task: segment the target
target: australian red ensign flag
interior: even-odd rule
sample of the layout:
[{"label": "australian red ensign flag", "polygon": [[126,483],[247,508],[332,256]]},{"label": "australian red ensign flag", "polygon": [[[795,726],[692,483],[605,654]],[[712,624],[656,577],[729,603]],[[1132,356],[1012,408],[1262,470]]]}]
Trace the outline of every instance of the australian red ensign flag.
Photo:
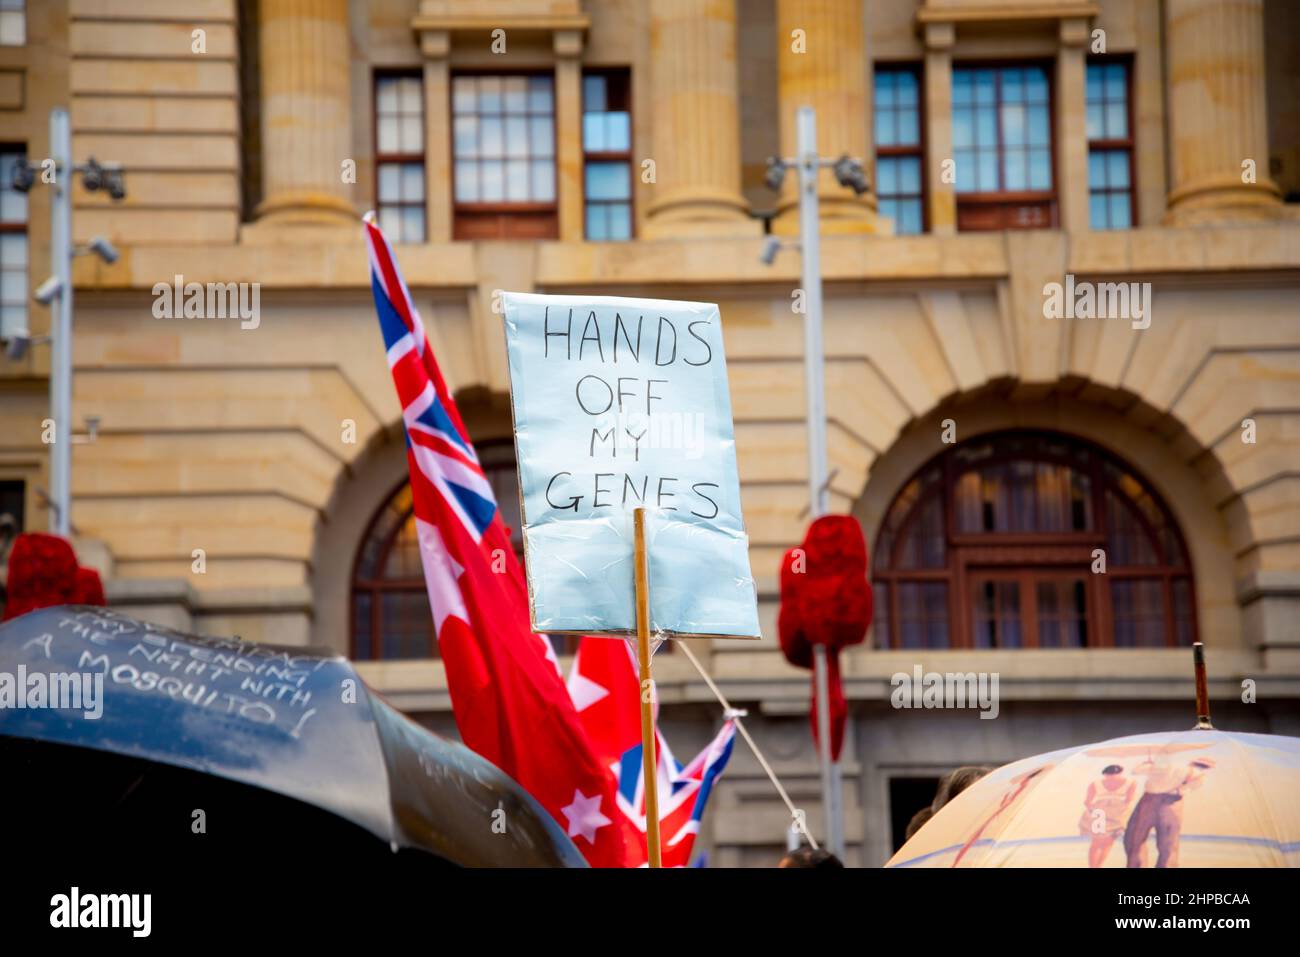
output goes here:
[{"label": "australian red ensign flag", "polygon": [[510,775],[544,806],[594,866],[624,866],[626,853],[613,776],[596,755],[563,682],[548,640],[530,632],[525,581],[489,484],[426,337],[423,323],[399,272],[389,243],[375,224],[367,221],[364,228],[371,263],[372,287],[388,361],[402,409],[417,535],[438,641],[457,724],[464,743]]}]

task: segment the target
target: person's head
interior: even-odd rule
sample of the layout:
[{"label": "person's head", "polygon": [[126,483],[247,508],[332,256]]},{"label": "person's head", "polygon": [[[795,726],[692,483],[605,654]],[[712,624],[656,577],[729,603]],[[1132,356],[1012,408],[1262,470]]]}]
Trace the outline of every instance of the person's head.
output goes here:
[{"label": "person's head", "polygon": [[905,841],[911,839],[916,832],[920,830],[922,826],[930,820],[934,813],[931,807],[925,807],[915,813],[909,822],[905,830]]},{"label": "person's head", "polygon": [[1123,775],[1123,768],[1118,765],[1109,765],[1102,770],[1101,784],[1104,789],[1112,791],[1116,791],[1124,787],[1126,780]]},{"label": "person's head", "polygon": [[946,804],[971,785],[990,772],[991,768],[980,766],[964,766],[956,769],[940,780],[935,798],[931,807],[932,811],[936,813]]},{"label": "person's head", "polygon": [[843,864],[835,855],[824,849],[815,849],[805,846],[786,854],[778,864],[779,868],[797,868],[801,869],[810,868],[844,868]]}]

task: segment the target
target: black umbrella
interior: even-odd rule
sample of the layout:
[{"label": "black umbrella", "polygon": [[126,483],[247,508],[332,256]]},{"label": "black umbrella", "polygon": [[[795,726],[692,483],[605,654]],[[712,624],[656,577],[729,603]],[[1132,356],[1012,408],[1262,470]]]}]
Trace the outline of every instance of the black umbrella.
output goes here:
[{"label": "black umbrella", "polygon": [[14,809],[40,808],[42,820],[62,822],[22,837],[32,843],[68,836],[66,818],[76,823],[80,840],[111,841],[116,851],[166,844],[251,862],[309,851],[338,860],[399,861],[409,869],[445,863],[470,866],[586,866],[578,850],[544,809],[503,772],[461,745],[445,740],[401,715],[364,685],[348,659],[315,650],[184,634],[99,608],[66,606],[35,611],[0,626],[0,779],[4,780],[3,801]]}]

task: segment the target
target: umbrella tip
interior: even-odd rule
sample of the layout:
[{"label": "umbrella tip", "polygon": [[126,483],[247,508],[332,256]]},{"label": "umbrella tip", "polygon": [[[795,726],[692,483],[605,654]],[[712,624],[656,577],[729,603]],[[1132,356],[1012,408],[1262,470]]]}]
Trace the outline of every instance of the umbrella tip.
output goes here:
[{"label": "umbrella tip", "polygon": [[1196,642],[1192,644],[1194,666],[1197,718],[1195,729],[1213,729],[1210,719],[1209,710],[1208,685],[1203,642]]}]

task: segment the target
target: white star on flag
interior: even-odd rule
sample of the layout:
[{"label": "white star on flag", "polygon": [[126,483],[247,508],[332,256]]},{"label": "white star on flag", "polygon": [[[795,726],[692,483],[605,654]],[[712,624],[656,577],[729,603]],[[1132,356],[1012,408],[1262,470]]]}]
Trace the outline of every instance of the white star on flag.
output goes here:
[{"label": "white star on flag", "polygon": [[609,694],[608,689],[595,682],[583,675],[575,669],[571,674],[568,684],[569,693],[576,710],[581,712]]},{"label": "white star on flag", "polygon": [[582,794],[581,790],[576,790],[571,804],[561,809],[568,822],[568,837],[574,837],[580,835],[594,845],[596,832],[599,828],[614,823],[600,812],[601,797],[598,793],[589,798]]}]

